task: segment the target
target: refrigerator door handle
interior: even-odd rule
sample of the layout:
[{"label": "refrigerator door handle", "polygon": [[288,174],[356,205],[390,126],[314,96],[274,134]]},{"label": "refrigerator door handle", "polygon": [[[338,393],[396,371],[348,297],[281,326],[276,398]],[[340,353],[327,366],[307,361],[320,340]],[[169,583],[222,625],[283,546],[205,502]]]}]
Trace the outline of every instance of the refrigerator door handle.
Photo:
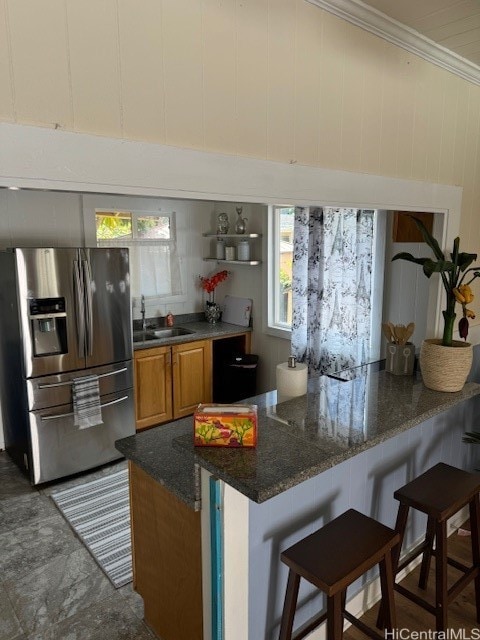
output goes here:
[{"label": "refrigerator door handle", "polygon": [[[67,413],[59,414],[48,416],[41,416],[40,419],[43,422],[50,421],[62,418],[74,416],[74,412],[69,412]],[[128,399],[128,396],[122,396],[122,397],[106,403],[100,405],[100,408],[108,407],[119,403],[124,401]]]},{"label": "refrigerator door handle", "polygon": [[[37,388],[42,389],[53,388],[72,385],[74,380],[68,380],[68,381],[56,383],[44,384],[39,384]],[[123,367],[123,368],[113,371],[101,374],[98,374],[97,378],[103,378],[115,375],[126,372],[128,370],[127,367]]]},{"label": "refrigerator door handle", "polygon": [[92,280],[90,265],[88,260],[82,260],[82,264],[85,295],[85,308],[86,328],[87,350],[87,356],[93,356],[93,307],[92,290],[91,286]]},{"label": "refrigerator door handle", "polygon": [[78,260],[74,260],[73,263],[74,283],[75,303],[75,312],[78,343],[78,352],[80,357],[85,358],[85,320],[84,297],[82,291],[83,290],[82,283],[82,279],[79,262]]}]

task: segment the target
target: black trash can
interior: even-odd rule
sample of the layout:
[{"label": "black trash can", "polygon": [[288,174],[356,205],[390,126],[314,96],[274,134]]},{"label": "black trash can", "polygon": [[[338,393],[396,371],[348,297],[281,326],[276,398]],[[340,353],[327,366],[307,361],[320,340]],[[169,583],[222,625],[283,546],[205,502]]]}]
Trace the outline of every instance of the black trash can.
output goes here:
[{"label": "black trash can", "polygon": [[258,355],[252,354],[234,354],[224,362],[221,389],[219,402],[226,403],[231,403],[243,400],[256,395],[256,379],[258,363]]}]

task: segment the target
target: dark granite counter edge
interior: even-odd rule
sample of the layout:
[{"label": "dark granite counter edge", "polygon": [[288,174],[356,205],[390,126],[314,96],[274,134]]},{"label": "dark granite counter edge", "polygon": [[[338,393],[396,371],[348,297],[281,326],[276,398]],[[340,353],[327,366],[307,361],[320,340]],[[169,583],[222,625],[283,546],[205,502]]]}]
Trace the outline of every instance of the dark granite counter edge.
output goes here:
[{"label": "dark granite counter edge", "polygon": [[189,507],[196,511],[201,509],[200,469],[191,452],[173,450],[172,443],[177,435],[191,431],[191,418],[185,418],[176,422],[158,426],[116,441],[115,446],[128,460],[135,464],[149,475],[157,482]]},{"label": "dark granite counter edge", "polygon": [[[357,444],[312,464],[308,463],[301,471],[294,473],[264,489],[256,490],[218,465],[211,462],[202,456],[202,449],[196,449],[191,442],[191,448],[175,446],[179,439],[186,438],[189,442],[192,426],[191,416],[166,425],[162,425],[118,441],[116,445],[121,452],[187,505],[196,511],[201,510],[200,489],[200,467],[204,468],[256,503],[261,503],[387,440],[439,414],[480,393],[480,385],[475,383],[467,383],[462,391],[454,394],[438,394],[439,403],[433,407],[377,435],[371,437],[368,441]],[[259,407],[272,405],[273,397],[271,393],[258,396]],[[288,431],[291,438],[302,439],[293,431]],[[286,426],[279,423],[277,428],[283,432]],[[318,450],[320,446],[310,442],[311,447]],[[265,405],[264,398],[268,396],[269,401]],[[250,402],[255,402],[258,398],[251,398]]]},{"label": "dark granite counter edge", "polygon": [[187,343],[202,340],[215,340],[239,334],[252,332],[252,327],[247,327],[220,322],[213,324],[206,322],[186,322],[177,324],[173,326],[189,329],[194,333],[166,338],[151,339],[141,342],[134,342],[133,347],[134,351],[163,346]]},{"label": "dark granite counter edge", "polygon": [[[450,397],[441,402],[433,409],[418,415],[413,419],[407,420],[387,432],[371,438],[365,442],[351,447],[303,470],[299,473],[292,475],[283,481],[277,483],[267,490],[260,490],[256,491],[216,465],[203,458],[200,451],[195,451],[194,455],[197,463],[253,501],[259,504],[335,466],[404,432],[474,396],[480,394],[480,384],[472,383],[467,383],[461,392],[449,395]],[[300,439],[291,431],[290,436],[294,439]],[[312,447],[319,447],[311,442]]]}]

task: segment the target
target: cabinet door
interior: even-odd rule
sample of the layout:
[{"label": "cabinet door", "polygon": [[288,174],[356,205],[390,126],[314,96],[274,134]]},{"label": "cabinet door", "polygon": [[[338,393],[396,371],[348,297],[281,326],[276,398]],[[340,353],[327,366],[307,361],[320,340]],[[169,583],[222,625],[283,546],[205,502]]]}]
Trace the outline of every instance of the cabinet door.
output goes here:
[{"label": "cabinet door", "polygon": [[174,417],[178,418],[192,414],[199,403],[212,402],[212,346],[210,339],[172,346],[173,366],[173,393]]},{"label": "cabinet door", "polygon": [[171,347],[157,347],[150,349],[135,351],[135,388],[136,428],[140,430],[172,419],[172,383],[171,360]]},{"label": "cabinet door", "polygon": [[158,637],[167,640],[203,640],[202,567],[202,544],[200,511],[194,511],[148,475],[136,465],[130,462],[130,504],[132,519],[132,545],[135,589],[143,598],[145,620]]}]

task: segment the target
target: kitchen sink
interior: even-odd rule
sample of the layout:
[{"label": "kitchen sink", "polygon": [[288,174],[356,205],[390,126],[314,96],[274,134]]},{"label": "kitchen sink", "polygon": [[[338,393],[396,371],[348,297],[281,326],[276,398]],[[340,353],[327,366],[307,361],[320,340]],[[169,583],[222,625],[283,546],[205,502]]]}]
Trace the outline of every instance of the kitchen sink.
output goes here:
[{"label": "kitchen sink", "polygon": [[179,327],[169,328],[164,329],[154,330],[153,333],[156,339],[173,337],[186,335],[194,333],[194,331],[187,329]]},{"label": "kitchen sink", "polygon": [[172,328],[168,328],[155,330],[151,329],[147,329],[146,331],[133,331],[133,342],[140,342],[156,340],[169,338],[186,335],[194,333],[194,331],[180,327],[176,327]]}]

